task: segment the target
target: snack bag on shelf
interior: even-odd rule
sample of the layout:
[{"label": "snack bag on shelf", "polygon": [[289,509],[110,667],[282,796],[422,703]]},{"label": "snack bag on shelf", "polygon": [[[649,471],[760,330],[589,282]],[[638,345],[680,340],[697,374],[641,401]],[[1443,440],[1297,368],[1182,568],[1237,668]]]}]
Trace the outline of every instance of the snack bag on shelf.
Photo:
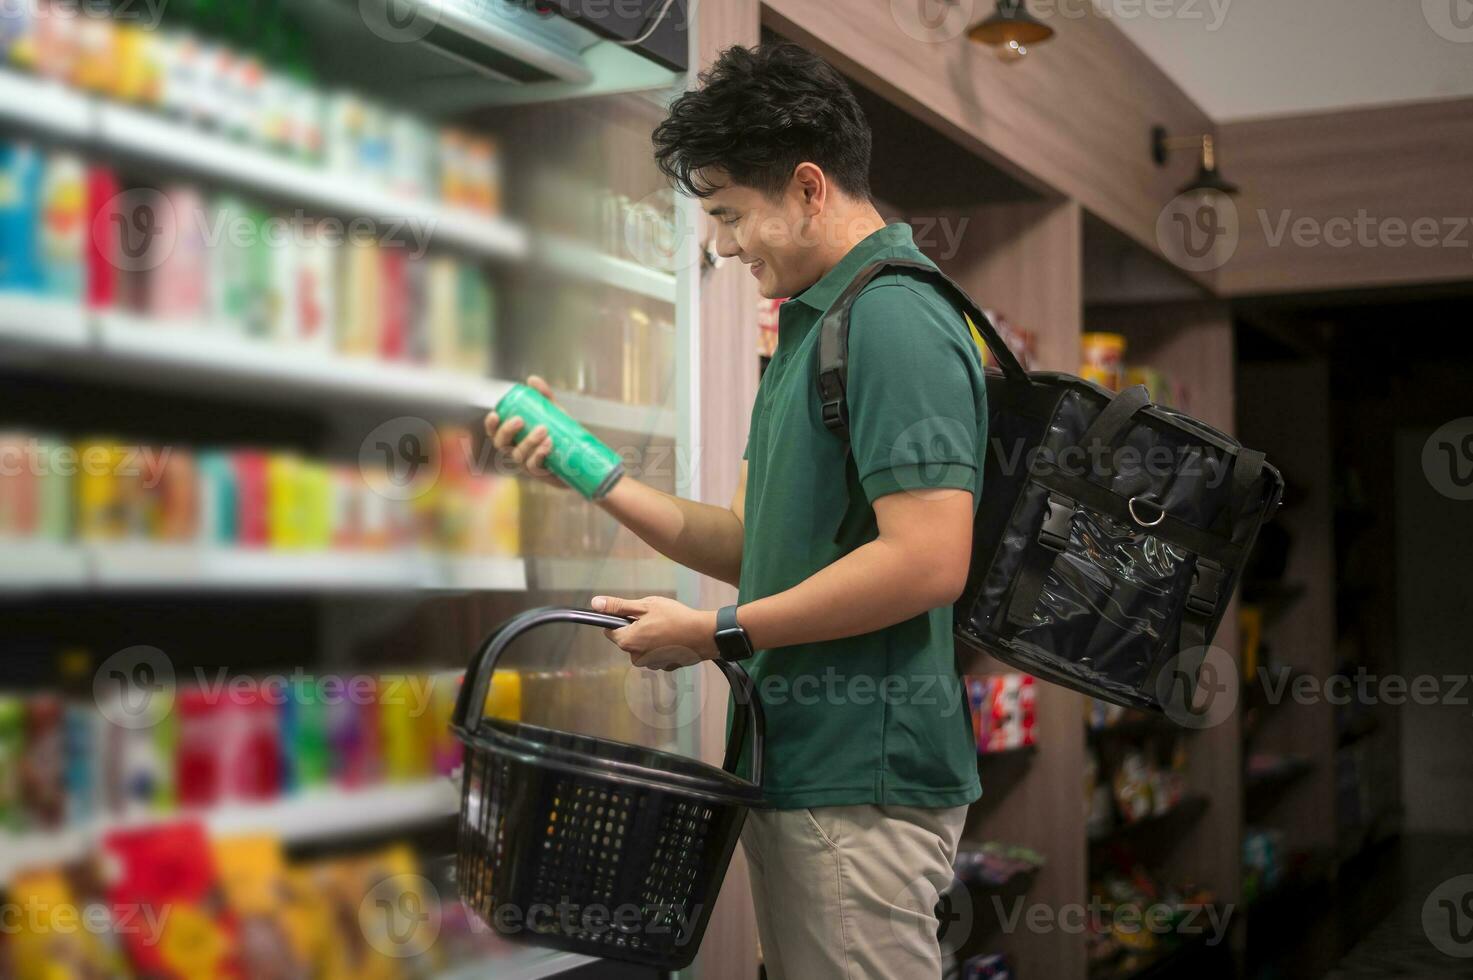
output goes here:
[{"label": "snack bag on shelf", "polygon": [[993,678],[979,675],[968,675],[965,679],[976,745],[979,752],[986,751],[990,742],[993,719],[991,704]]},{"label": "snack bag on shelf", "polygon": [[992,717],[989,729],[988,751],[1001,751],[1018,748],[1033,744],[1033,707],[1036,700],[1032,677],[1018,673],[1009,673],[992,679],[992,694],[991,703]]},{"label": "snack bag on shelf", "polygon": [[[114,936],[109,932],[96,930],[96,913],[88,910],[85,898],[78,895],[63,869],[49,869],[19,874],[7,887],[7,901],[16,907],[51,910],[52,914],[15,916],[13,925],[9,929],[9,954],[15,980],[120,980],[130,975],[113,944]],[[63,928],[64,923],[88,922],[89,928]]]},{"label": "snack bag on shelf", "polygon": [[281,903],[286,887],[286,864],[280,842],[274,837],[262,835],[227,838],[213,842],[212,849],[226,903],[237,924],[237,942],[241,971],[252,980],[310,980],[311,976],[305,957],[308,951],[300,947],[287,920],[288,909]]},{"label": "snack bag on shelf", "polygon": [[377,856],[348,858],[318,862],[310,868],[313,883],[328,910],[329,940],[323,947],[324,956],[318,975],[323,980],[397,980],[405,975],[404,967],[410,963],[410,957],[397,955],[400,950],[412,951],[414,945],[422,942],[420,930],[430,928],[427,922],[414,923],[409,917],[423,912],[433,896],[404,893],[400,885],[412,885],[417,871],[412,852],[400,846]]},{"label": "snack bag on shelf", "polygon": [[1122,818],[1127,823],[1134,822],[1153,813],[1151,772],[1144,756],[1138,751],[1133,750],[1125,753],[1116,771],[1113,782],[1116,804]]},{"label": "snack bag on shelf", "polygon": [[102,849],[112,873],[107,885],[107,898],[114,910],[114,918],[125,911],[133,920],[154,923],[152,928],[122,932],[127,954],[139,973],[171,980],[235,980],[242,977],[236,958],[236,922],[221,893],[212,851],[202,825],[191,820],[169,824],[109,831],[102,839]]},{"label": "snack bag on shelf", "polygon": [[1118,333],[1087,332],[1081,336],[1081,346],[1083,365],[1080,370],[1080,377],[1100,384],[1111,391],[1120,391],[1124,382],[1124,367],[1123,363],[1126,347],[1126,338]]}]

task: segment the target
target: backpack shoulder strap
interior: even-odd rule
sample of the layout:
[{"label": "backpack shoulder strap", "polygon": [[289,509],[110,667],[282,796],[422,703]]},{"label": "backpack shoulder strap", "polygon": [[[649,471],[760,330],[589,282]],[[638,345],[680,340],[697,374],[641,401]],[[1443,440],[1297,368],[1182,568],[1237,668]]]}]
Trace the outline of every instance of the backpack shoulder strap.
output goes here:
[{"label": "backpack shoulder strap", "polygon": [[1008,379],[1026,384],[1029,376],[1003,342],[990,318],[954,281],[932,265],[911,259],[890,258],[877,260],[862,268],[830,307],[820,323],[817,384],[822,403],[822,416],[825,426],[848,443],[847,373],[849,316],[853,302],[864,288],[878,275],[896,268],[921,273],[943,285],[969,318],[971,331],[980,336]]}]

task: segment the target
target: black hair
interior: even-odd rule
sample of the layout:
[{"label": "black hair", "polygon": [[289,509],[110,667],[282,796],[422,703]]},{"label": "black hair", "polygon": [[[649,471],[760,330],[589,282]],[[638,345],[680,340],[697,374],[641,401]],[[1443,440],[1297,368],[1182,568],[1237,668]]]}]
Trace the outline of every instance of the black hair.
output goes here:
[{"label": "black hair", "polygon": [[697,197],[707,197],[718,188],[698,173],[709,168],[724,171],[735,184],[754,188],[771,197],[783,191],[799,162],[812,161],[847,194],[868,201],[872,134],[868,123],[845,78],[822,59],[792,42],[765,42],[753,48],[733,46],[721,52],[716,62],[698,76],[699,86],[679,96],[652,135],[657,165],[679,188]]}]

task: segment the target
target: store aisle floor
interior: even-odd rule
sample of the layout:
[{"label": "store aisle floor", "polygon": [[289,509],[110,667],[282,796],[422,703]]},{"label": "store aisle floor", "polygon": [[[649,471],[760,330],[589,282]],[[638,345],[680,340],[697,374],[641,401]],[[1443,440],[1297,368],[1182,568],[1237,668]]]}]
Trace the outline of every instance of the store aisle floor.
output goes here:
[{"label": "store aisle floor", "polygon": [[[1326,976],[1326,980],[1374,980],[1378,978],[1473,977],[1473,921],[1466,913],[1473,895],[1448,896],[1465,906],[1455,911],[1455,919],[1441,920],[1435,917],[1430,925],[1424,927],[1423,908],[1432,892],[1449,879],[1473,874],[1473,836],[1407,836],[1399,845],[1400,861],[1396,877],[1397,901],[1389,914],[1360,939]],[[1466,954],[1460,959],[1438,949],[1428,931],[1439,934],[1442,945]]]}]

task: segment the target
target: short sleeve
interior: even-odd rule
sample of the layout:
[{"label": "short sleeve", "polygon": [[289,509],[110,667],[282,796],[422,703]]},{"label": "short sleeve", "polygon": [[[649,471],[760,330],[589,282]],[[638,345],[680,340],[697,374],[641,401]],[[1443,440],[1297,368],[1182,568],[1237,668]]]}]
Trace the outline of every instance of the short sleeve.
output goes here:
[{"label": "short sleeve", "polygon": [[856,299],[850,313],[848,384],[851,445],[861,485],[868,501],[902,490],[953,488],[979,493],[980,449],[986,445],[986,408],[983,371],[963,316],[904,282],[873,284]]}]

